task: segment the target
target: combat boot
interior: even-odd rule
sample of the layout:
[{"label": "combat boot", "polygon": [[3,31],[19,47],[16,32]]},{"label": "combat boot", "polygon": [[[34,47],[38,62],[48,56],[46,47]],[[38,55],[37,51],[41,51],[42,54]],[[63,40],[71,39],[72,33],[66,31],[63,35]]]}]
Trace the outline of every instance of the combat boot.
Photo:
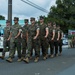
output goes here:
[{"label": "combat boot", "polygon": [[39,61],[39,57],[36,57],[34,61],[35,63]]},{"label": "combat boot", "polygon": [[60,56],[63,54],[59,53],[59,57]]},{"label": "combat boot", "polygon": [[21,61],[22,60],[26,57],[21,57]]},{"label": "combat boot", "polygon": [[17,58],[19,59],[16,61],[21,62],[22,61],[21,58]]},{"label": "combat boot", "polygon": [[55,56],[53,54],[49,57],[53,58]]},{"label": "combat boot", "polygon": [[44,55],[43,60],[46,60],[48,58],[45,56]]},{"label": "combat boot", "polygon": [[9,58],[5,61],[12,63],[12,58]]},{"label": "combat boot", "polygon": [[46,59],[49,57],[47,53],[46,55]]},{"label": "combat boot", "polygon": [[4,59],[5,56],[0,56],[1,59]]},{"label": "combat boot", "polygon": [[29,59],[32,60],[32,56],[31,55]]},{"label": "combat boot", "polygon": [[29,63],[29,58],[27,57],[24,59],[23,60],[24,62]]},{"label": "combat boot", "polygon": [[58,54],[56,54],[56,57],[58,57]]}]

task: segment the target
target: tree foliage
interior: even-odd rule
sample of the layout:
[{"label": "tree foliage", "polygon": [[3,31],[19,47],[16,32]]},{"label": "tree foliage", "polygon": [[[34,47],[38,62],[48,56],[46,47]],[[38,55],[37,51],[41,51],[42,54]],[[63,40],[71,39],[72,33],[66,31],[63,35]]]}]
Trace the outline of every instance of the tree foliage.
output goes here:
[{"label": "tree foliage", "polygon": [[75,0],[56,0],[56,5],[51,7],[50,10],[49,14],[48,12],[48,17],[45,19],[53,22],[55,22],[61,26],[62,30],[66,33],[68,32],[68,29],[75,29]]},{"label": "tree foliage", "polygon": [[5,20],[5,17],[1,15],[0,16],[0,20]]}]

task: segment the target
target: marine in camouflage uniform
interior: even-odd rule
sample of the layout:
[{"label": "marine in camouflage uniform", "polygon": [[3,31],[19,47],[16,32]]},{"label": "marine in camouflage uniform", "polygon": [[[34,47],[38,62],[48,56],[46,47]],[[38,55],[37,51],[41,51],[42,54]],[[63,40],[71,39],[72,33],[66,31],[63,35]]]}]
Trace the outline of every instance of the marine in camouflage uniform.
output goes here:
[{"label": "marine in camouflage uniform", "polygon": [[6,23],[6,27],[4,29],[4,33],[3,37],[4,35],[3,39],[4,37],[3,44],[3,49],[2,56],[0,58],[4,59],[5,55],[5,52],[8,51],[9,51],[10,47],[10,40],[11,36],[10,31],[10,21],[7,20]]},{"label": "marine in camouflage uniform", "polygon": [[18,62],[22,61],[21,60],[21,34],[22,30],[21,27],[18,22],[19,20],[19,18],[15,17],[14,18],[14,25],[12,25],[11,30],[11,34],[10,45],[10,49],[9,58],[7,60],[8,62],[12,62],[12,59],[14,55],[14,53],[16,50],[17,48],[18,56]]},{"label": "marine in camouflage uniform", "polygon": [[40,16],[40,25],[39,23],[40,31],[40,44],[42,51],[43,58],[44,60],[47,59],[47,55],[48,47],[48,39],[47,41],[48,33],[48,28],[47,24],[44,23],[44,17],[42,16]]},{"label": "marine in camouflage uniform", "polygon": [[58,40],[58,45],[59,55],[61,55],[62,51],[62,44],[63,32],[60,28],[59,24],[57,27],[57,28],[60,34],[59,41]]},{"label": "marine in camouflage uniform", "polygon": [[39,34],[39,27],[35,22],[35,18],[33,17],[30,18],[31,24],[28,28],[28,41],[27,45],[28,49],[28,52],[25,59],[23,60],[27,63],[29,63],[29,59],[31,55],[31,50],[34,49],[35,51],[35,58],[34,62],[38,62],[40,54],[40,50],[39,47],[40,49],[39,40],[39,36],[38,38]]},{"label": "marine in camouflage uniform", "polygon": [[49,20],[48,25],[49,31],[48,40],[50,48],[50,57],[54,57],[54,41],[55,31],[52,26],[52,24]]},{"label": "marine in camouflage uniform", "polygon": [[26,19],[24,20],[25,24],[22,28],[22,60],[25,58],[27,45],[28,35],[27,33],[28,29],[28,25],[29,27],[28,23],[28,19]]},{"label": "marine in camouflage uniform", "polygon": [[55,56],[58,56],[58,44],[60,32],[58,30],[55,23],[54,22],[53,27],[55,30],[54,43],[55,52]]}]

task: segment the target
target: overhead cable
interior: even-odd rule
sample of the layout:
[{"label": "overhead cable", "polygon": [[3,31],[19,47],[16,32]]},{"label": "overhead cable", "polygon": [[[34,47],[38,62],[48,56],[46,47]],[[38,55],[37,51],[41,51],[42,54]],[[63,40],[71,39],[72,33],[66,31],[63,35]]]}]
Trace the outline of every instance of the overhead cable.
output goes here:
[{"label": "overhead cable", "polygon": [[20,0],[23,2],[33,7],[46,13],[48,13],[48,11],[43,8],[43,9],[39,6],[28,0],[24,1],[26,0]]}]

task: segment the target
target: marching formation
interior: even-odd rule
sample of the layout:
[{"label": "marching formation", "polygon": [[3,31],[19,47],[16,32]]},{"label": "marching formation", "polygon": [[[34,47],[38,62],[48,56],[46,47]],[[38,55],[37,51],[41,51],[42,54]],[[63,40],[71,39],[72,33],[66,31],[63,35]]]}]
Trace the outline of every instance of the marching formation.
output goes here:
[{"label": "marching formation", "polygon": [[[14,17],[14,25],[11,26],[10,23],[11,22],[7,20],[6,23],[6,27],[4,29],[4,34],[3,49],[2,56],[0,56],[0,58],[4,59],[5,58],[5,54],[8,48],[9,52],[9,56],[6,60],[6,61],[11,63],[12,61],[13,63],[14,54],[15,56],[15,52],[17,49],[18,59],[17,61],[19,62],[23,61],[27,63],[29,63],[33,56],[33,48],[35,52],[35,57],[34,62],[38,62],[40,58],[40,49],[42,52],[42,56],[43,58],[41,59],[45,60],[50,56],[50,58],[52,58],[56,56],[57,58],[57,56],[62,54],[62,45],[63,31],[61,30],[59,25],[56,25],[55,21],[54,23],[53,23],[49,21],[46,25],[46,23],[44,23],[44,17],[42,16],[41,15],[39,21],[37,24],[35,18],[33,17],[30,18],[30,23],[32,24],[29,24],[29,20],[27,19],[24,20],[24,24],[25,23],[23,27],[18,23],[19,19],[18,17]],[[50,54],[48,52],[49,48],[50,50]]]}]

